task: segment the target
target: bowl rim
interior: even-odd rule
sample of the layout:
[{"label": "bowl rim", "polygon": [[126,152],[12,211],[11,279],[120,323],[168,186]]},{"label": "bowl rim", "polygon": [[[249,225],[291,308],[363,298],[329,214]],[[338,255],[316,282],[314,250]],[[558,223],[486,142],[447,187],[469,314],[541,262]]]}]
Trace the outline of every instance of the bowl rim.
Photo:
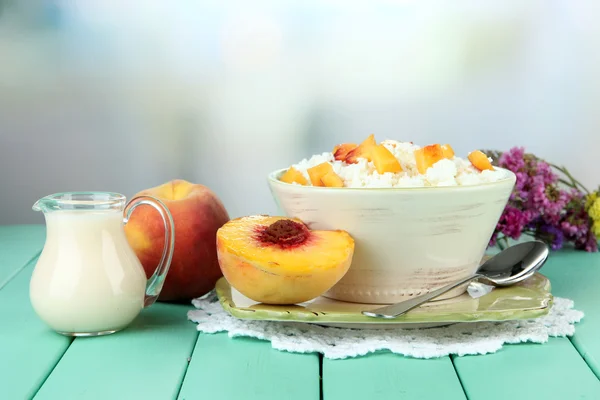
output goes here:
[{"label": "bowl rim", "polygon": [[480,188],[486,188],[510,184],[514,185],[516,181],[516,174],[512,171],[503,167],[494,166],[495,169],[505,171],[508,175],[507,177],[493,182],[485,182],[477,184],[449,186],[405,187],[393,187],[389,188],[371,187],[366,188],[362,187],[331,187],[305,186],[281,181],[277,178],[289,168],[282,168],[272,171],[267,175],[267,179],[270,185],[280,185],[286,187],[293,187],[302,190],[328,191],[345,192],[387,192],[428,191],[432,192],[437,191],[453,191],[476,190]]}]

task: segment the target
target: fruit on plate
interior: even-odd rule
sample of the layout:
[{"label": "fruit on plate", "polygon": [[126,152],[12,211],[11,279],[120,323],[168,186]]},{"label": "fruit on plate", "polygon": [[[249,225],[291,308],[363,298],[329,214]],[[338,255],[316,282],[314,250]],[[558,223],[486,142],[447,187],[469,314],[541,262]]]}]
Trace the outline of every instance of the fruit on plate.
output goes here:
[{"label": "fruit on plate", "polygon": [[317,165],[307,169],[307,172],[310,178],[310,180],[313,186],[325,186],[321,180],[322,177],[329,173],[334,173],[333,168],[331,164],[327,162],[324,162]]},{"label": "fruit on plate", "polygon": [[372,162],[371,154],[371,150],[377,145],[374,135],[375,134],[371,134],[358,146],[347,153],[346,157],[344,161],[349,164],[356,163],[358,162],[358,158],[364,158]]},{"label": "fruit on plate", "polygon": [[294,167],[291,167],[281,176],[280,180],[287,183],[297,183],[301,185],[308,185],[308,182],[304,175]]},{"label": "fruit on plate", "polygon": [[[205,294],[214,288],[216,282],[222,275],[218,262],[216,247],[216,231],[230,219],[225,207],[215,193],[205,186],[177,179],[135,194],[152,196],[164,202],[172,215],[175,227],[175,242],[173,258],[158,300],[178,302],[187,301]],[[138,207],[124,227],[128,241],[143,265],[147,278],[153,274],[161,258],[164,242],[164,227],[160,214],[151,207]]]},{"label": "fruit on plate", "polygon": [[371,153],[372,160],[378,173],[381,174],[388,172],[394,173],[401,172],[402,168],[399,162],[393,154],[384,146],[384,145],[380,144],[375,146],[371,149]]},{"label": "fruit on plate", "polygon": [[448,144],[445,144],[441,146],[443,154],[445,158],[451,159],[454,157],[455,153],[452,147]]},{"label": "fruit on plate", "polygon": [[333,153],[335,159],[339,161],[344,161],[346,158],[349,152],[356,148],[359,145],[352,143],[344,143],[335,146],[332,153]]},{"label": "fruit on plate", "polygon": [[221,271],[231,286],[247,297],[258,302],[270,304],[298,304],[320,296],[340,280],[350,267],[354,251],[354,239],[344,230],[310,230],[300,219],[277,216],[255,215],[233,219],[222,226],[217,232],[217,249]]},{"label": "fruit on plate", "polygon": [[327,173],[321,178],[321,181],[325,187],[344,187],[344,182],[335,172],[331,171]]},{"label": "fruit on plate", "polygon": [[476,150],[468,154],[468,158],[474,167],[481,171],[486,170],[494,170],[493,166],[486,155],[482,151]]},{"label": "fruit on plate", "polygon": [[421,148],[414,151],[416,163],[417,168],[420,174],[425,174],[428,168],[429,168],[439,161],[445,158],[443,150],[441,144],[433,144]]},{"label": "fruit on plate", "polygon": [[[443,160],[455,160],[457,156],[454,150],[450,144],[433,143],[420,148],[416,146],[414,151],[415,165],[396,157],[396,153],[404,153],[406,144],[413,145],[413,142],[401,142],[394,140],[385,140],[379,143],[375,140],[375,134],[371,134],[358,145],[354,143],[342,143],[335,146],[330,154],[326,154],[326,161],[319,160],[317,166],[315,157],[311,157],[309,164],[313,166],[304,170],[298,165],[290,167],[280,178],[282,182],[307,186],[328,187],[358,187],[355,178],[359,176],[368,175],[365,179],[359,178],[365,187],[372,187],[370,178],[374,175],[375,171],[379,174],[397,174],[398,178],[426,175],[429,168]],[[493,170],[494,168],[483,152],[477,150],[469,153],[468,158],[473,166],[480,172],[486,170]],[[357,164],[359,159],[368,160],[368,165],[351,165]],[[464,161],[459,157],[456,161]]]},{"label": "fruit on plate", "polygon": [[338,187],[344,187],[344,183],[342,179],[335,173],[331,164],[327,162],[324,162],[308,169],[307,170],[311,182],[313,186]]}]

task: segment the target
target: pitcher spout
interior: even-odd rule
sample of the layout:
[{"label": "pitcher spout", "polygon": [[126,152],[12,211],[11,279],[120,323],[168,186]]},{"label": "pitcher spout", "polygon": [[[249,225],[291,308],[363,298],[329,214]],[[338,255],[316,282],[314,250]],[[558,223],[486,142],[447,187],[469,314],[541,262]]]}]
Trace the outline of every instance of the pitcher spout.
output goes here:
[{"label": "pitcher spout", "polygon": [[46,213],[48,211],[55,209],[57,209],[59,197],[62,194],[52,194],[46,196],[39,199],[33,204],[32,209],[33,211]]},{"label": "pitcher spout", "polygon": [[33,211],[40,212],[45,212],[46,206],[46,202],[48,198],[48,196],[47,196],[40,199],[39,199],[33,204],[32,209]]}]

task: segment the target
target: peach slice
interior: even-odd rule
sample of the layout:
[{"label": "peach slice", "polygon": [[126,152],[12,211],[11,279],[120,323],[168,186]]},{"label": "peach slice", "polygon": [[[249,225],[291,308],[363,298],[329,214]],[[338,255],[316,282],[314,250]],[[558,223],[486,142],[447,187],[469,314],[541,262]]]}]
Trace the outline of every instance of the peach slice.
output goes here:
[{"label": "peach slice", "polygon": [[308,169],[307,172],[310,178],[311,182],[313,186],[324,186],[322,181],[322,177],[329,173],[335,173],[331,164],[327,162],[322,163]]},{"label": "peach slice", "polygon": [[494,170],[493,166],[486,155],[482,151],[476,150],[468,154],[468,158],[474,167],[481,171],[486,170]]},{"label": "peach slice", "polygon": [[339,161],[344,161],[346,158],[349,152],[355,149],[359,145],[352,143],[344,143],[335,146],[332,153],[333,153],[335,159]]},{"label": "peach slice", "polygon": [[299,171],[293,167],[291,167],[281,176],[280,181],[288,183],[297,183],[301,185],[308,185],[308,182],[304,175]]},{"label": "peach slice", "polygon": [[335,172],[331,171],[326,174],[321,178],[321,181],[325,187],[344,187],[344,183],[343,181]]},{"label": "peach slice", "polygon": [[381,174],[388,172],[396,173],[402,171],[402,168],[398,160],[394,156],[385,146],[380,144],[376,146],[371,149],[371,154],[372,160],[378,173]]},{"label": "peach slice", "polygon": [[247,297],[258,302],[270,304],[296,304],[311,300],[325,293],[343,277],[351,265],[354,252],[354,240],[346,231],[338,230],[326,231],[310,230],[300,219],[276,216],[257,215],[233,219],[219,229],[217,233],[217,250],[220,266],[224,276],[231,286]]},{"label": "peach slice", "polygon": [[455,153],[453,149],[450,144],[446,144],[441,146],[444,157],[448,159],[452,159],[454,157]]},{"label": "peach slice", "polygon": [[349,164],[357,163],[359,158],[364,158],[370,161],[372,161],[371,155],[371,151],[377,144],[375,140],[374,134],[370,134],[368,138],[364,140],[361,144],[349,152],[348,152],[346,157],[344,161]]},{"label": "peach slice", "polygon": [[428,168],[435,164],[437,162],[445,158],[443,150],[441,145],[437,144],[432,144],[419,149],[414,152],[417,168],[420,174],[425,174]]}]

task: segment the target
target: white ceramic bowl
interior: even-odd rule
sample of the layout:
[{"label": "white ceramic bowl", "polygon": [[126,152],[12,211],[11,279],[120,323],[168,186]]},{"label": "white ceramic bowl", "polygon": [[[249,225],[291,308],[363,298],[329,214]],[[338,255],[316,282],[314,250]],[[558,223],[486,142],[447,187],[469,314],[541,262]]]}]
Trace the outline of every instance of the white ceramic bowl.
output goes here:
[{"label": "white ceramic bowl", "polygon": [[[269,174],[268,181],[273,196],[284,215],[299,218],[312,229],[327,230],[340,229],[349,232],[355,240],[355,253],[349,270],[336,285],[323,295],[337,300],[376,304],[387,304],[406,300],[467,276],[476,270],[485,252],[491,236],[507,202],[516,180],[515,174],[506,169],[507,178],[496,182],[470,186],[411,188],[333,188],[302,186],[278,181],[285,168]],[[437,298],[444,299],[462,294],[466,289],[465,285]]]}]

